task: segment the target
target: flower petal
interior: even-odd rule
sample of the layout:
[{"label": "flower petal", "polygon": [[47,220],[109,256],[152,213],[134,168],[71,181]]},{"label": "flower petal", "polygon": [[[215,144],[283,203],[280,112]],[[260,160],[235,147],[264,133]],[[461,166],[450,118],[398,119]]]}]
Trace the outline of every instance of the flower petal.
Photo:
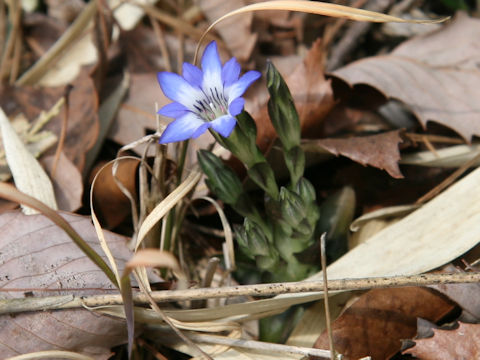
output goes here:
[{"label": "flower petal", "polygon": [[235,116],[237,115],[243,110],[245,101],[244,98],[240,97],[238,97],[230,103],[229,107],[228,111],[229,110],[230,115]]},{"label": "flower petal", "polygon": [[225,63],[222,69],[222,74],[223,84],[225,88],[229,87],[230,86],[235,82],[238,80],[240,73],[241,68],[240,65],[235,58],[231,58],[230,60]]},{"label": "flower petal", "polygon": [[193,106],[196,100],[203,98],[203,94],[201,90],[193,86],[180,76],[176,74],[168,72],[159,72],[157,76],[160,86],[165,95],[172,100],[177,102],[183,105],[189,109],[193,111],[195,110]]},{"label": "flower petal", "polygon": [[211,127],[211,123],[207,122],[204,122],[201,126],[196,129],[196,131],[192,134],[191,138],[197,138],[204,133],[207,129]]},{"label": "flower petal", "polygon": [[186,81],[190,83],[190,84],[199,87],[197,88],[201,88],[202,85],[203,75],[202,71],[197,67],[194,65],[185,62],[183,65],[183,74],[182,74]]},{"label": "flower petal", "polygon": [[236,119],[233,117],[229,115],[224,115],[210,122],[211,126],[211,128],[217,132],[224,137],[228,137],[230,135],[234,128],[236,124]]},{"label": "flower petal", "polygon": [[203,79],[202,86],[204,91],[211,88],[218,88],[220,91],[223,87],[223,85],[221,77],[222,73],[222,67],[217,48],[216,42],[212,41],[205,49],[201,62],[202,66],[203,74]]},{"label": "flower petal", "polygon": [[161,108],[158,112],[158,114],[169,117],[174,118],[178,118],[184,115],[185,115],[185,113],[190,111],[188,108],[181,104],[177,102],[173,102],[168,104]]},{"label": "flower petal", "polygon": [[187,113],[187,114],[175,120],[169,124],[167,126],[160,138],[159,143],[162,144],[173,142],[182,141],[192,137],[196,130],[205,123],[199,117],[192,113]]},{"label": "flower petal", "polygon": [[249,71],[243,75],[239,80],[230,86],[227,90],[227,94],[229,103],[230,103],[237,98],[243,95],[247,88],[255,81],[261,76],[261,73],[257,71]]}]

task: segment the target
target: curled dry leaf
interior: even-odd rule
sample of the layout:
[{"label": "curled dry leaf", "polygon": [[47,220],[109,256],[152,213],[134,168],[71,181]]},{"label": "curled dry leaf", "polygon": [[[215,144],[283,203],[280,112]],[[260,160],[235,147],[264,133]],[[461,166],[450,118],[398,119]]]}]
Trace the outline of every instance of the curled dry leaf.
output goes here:
[{"label": "curled dry leaf", "polygon": [[332,75],[352,85],[367,84],[381,91],[386,97],[401,100],[413,112],[425,128],[428,121],[434,121],[454,130],[468,141],[475,135],[480,135],[480,110],[478,106],[478,90],[480,86],[480,70],[477,65],[480,54],[480,37],[477,36],[480,31],[480,20],[470,18],[464,14],[459,14],[456,19],[440,30],[408,41],[399,46],[390,55],[376,56],[355,62],[336,71]]},{"label": "curled dry leaf", "polygon": [[[413,337],[416,333],[417,316],[432,321],[438,321],[455,308],[454,304],[435,292],[427,289],[416,287],[381,289],[371,290],[361,296],[334,321],[332,325],[335,349],[349,359],[358,359],[365,356],[370,356],[374,359],[387,359],[401,349],[401,339]],[[314,347],[328,350],[328,337],[325,331],[317,340]]]},{"label": "curled dry leaf", "polygon": [[398,163],[401,157],[398,146],[403,141],[400,135],[401,129],[380,134],[361,137],[354,137],[342,139],[322,139],[313,141],[308,145],[315,145],[323,148],[336,155],[343,155],[363,165],[369,165],[387,171],[393,178],[404,178],[399,168]]},{"label": "curled dry leaf", "polygon": [[[131,212],[131,205],[129,199],[126,197],[118,186],[112,173],[112,168],[113,164],[109,164],[99,175],[95,183],[93,198],[96,212],[99,217],[106,228],[114,228],[120,224]],[[116,177],[136,199],[136,173],[139,163],[138,161],[131,159],[124,159],[118,162]],[[92,178],[103,165],[99,163],[92,173]]]},{"label": "curled dry leaf", "polygon": [[[20,299],[31,296],[111,293],[114,288],[105,275],[84,254],[63,231],[42,215],[25,216],[18,211],[3,213],[0,217],[0,299]],[[103,316],[85,309],[24,313],[14,316],[0,315],[0,352],[3,358],[35,351],[59,349],[76,351],[92,356],[97,359],[105,359],[109,357],[111,347],[126,342],[126,326],[123,320]],[[62,215],[70,224],[98,253],[103,255],[94,230],[89,218],[64,213]],[[104,232],[119,267],[123,269],[127,260],[132,256],[126,245],[127,238],[108,232]]]},{"label": "curled dry leaf", "polygon": [[434,337],[425,339],[415,340],[416,346],[403,352],[405,354],[410,354],[423,360],[440,360],[463,359],[476,359],[480,358],[480,324],[468,324],[459,322],[458,328],[453,330],[449,330],[433,329],[434,333]]}]

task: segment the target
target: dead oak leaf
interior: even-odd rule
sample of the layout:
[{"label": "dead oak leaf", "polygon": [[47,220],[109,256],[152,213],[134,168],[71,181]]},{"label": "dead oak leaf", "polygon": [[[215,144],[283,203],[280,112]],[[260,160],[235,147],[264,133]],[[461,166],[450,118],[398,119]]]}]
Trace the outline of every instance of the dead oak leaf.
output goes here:
[{"label": "dead oak leaf", "polygon": [[463,359],[480,359],[480,324],[470,324],[459,322],[458,329],[451,330],[433,329],[435,335],[430,338],[415,340],[416,346],[403,352],[405,354],[410,354],[423,360],[440,360]]},{"label": "dead oak leaf", "polygon": [[478,94],[480,87],[480,70],[478,65],[480,57],[480,20],[471,18],[464,14],[459,14],[452,22],[440,30],[405,42],[387,56],[377,56],[357,61],[336,71],[332,75],[346,82],[352,86],[366,84],[379,90],[386,97],[400,100],[415,114],[424,128],[429,121],[434,121],[454,130],[468,141],[475,135],[480,135],[480,107],[478,101]]},{"label": "dead oak leaf", "polygon": [[309,146],[315,145],[321,147],[335,155],[341,155],[350,158],[350,159],[363,165],[369,165],[387,171],[389,175],[395,178],[404,178],[399,168],[398,163],[400,159],[400,154],[398,146],[403,141],[400,135],[402,130],[396,130],[380,134],[360,137],[355,137],[340,139],[331,138],[316,140],[309,142]]}]

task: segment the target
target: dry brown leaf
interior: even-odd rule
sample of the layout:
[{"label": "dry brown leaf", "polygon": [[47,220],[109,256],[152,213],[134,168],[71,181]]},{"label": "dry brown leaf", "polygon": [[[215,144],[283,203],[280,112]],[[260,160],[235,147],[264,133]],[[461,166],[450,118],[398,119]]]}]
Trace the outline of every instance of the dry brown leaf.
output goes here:
[{"label": "dry brown leaf", "polygon": [[[131,74],[131,82],[128,96],[125,102],[121,105],[116,119],[109,132],[108,137],[119,144],[124,145],[131,143],[145,136],[148,130],[152,131],[156,130],[155,111],[155,103],[158,103],[159,109],[170,102],[163,94],[157,81],[155,73],[146,73],[142,74]],[[137,150],[141,154],[142,150]]]},{"label": "dry brown leaf", "polygon": [[478,67],[478,60],[480,56],[480,20],[471,18],[464,14],[459,14],[453,21],[442,29],[424,36],[419,36],[400,45],[389,55],[372,57],[355,62],[334,72],[333,76],[341,79],[352,85],[367,84],[381,91],[386,97],[400,100],[407,105],[425,128],[428,121],[434,121],[455,130],[468,141],[475,135],[480,135],[480,111],[477,94],[480,88],[480,71]]},{"label": "dry brown leaf", "polygon": [[[331,89],[330,82],[326,80],[323,74],[323,57],[321,41],[317,40],[307,54],[303,62],[294,69],[285,79],[292,95],[298,112],[302,128],[302,132],[310,137],[315,135],[320,129],[319,125],[328,112],[333,108],[334,104],[333,94]],[[275,131],[269,119],[266,102],[262,108],[254,113],[253,117],[256,121],[258,129],[257,141],[262,149],[268,148],[273,142],[276,137]]]},{"label": "dry brown leaf", "polygon": [[[105,275],[84,254],[63,231],[42,215],[26,216],[17,211],[0,214],[0,297],[4,299],[21,298],[28,296],[46,296],[50,295],[111,293],[113,286]],[[124,321],[100,315],[83,309],[48,312],[22,313],[14,317],[7,315],[0,316],[0,355],[7,357],[35,351],[57,349],[78,351],[99,359],[107,359],[112,346],[126,342],[126,326]],[[94,230],[89,218],[65,213],[61,214],[94,250],[103,255]],[[126,238],[106,231],[105,236],[120,268],[124,268],[131,255],[126,246]]]},{"label": "dry brown leaf", "polygon": [[83,186],[83,182],[81,174],[71,161],[67,158],[65,154],[61,151],[55,174],[52,174],[55,156],[52,155],[41,158],[41,162],[47,171],[51,178],[53,185],[56,199],[59,210],[73,212],[79,209],[82,204]]},{"label": "dry brown leaf", "polygon": [[[241,62],[248,60],[256,43],[257,35],[252,33],[250,29],[253,17],[253,13],[249,13],[242,16],[230,18],[217,25],[216,29],[233,55]],[[227,1],[219,0],[200,0],[198,4],[208,19],[210,24],[222,16],[232,11],[240,8],[246,5],[244,0],[231,0]]]},{"label": "dry brown leaf", "polygon": [[433,329],[435,335],[431,338],[415,340],[416,346],[403,352],[405,354],[410,354],[423,360],[440,360],[463,359],[480,359],[480,324],[468,324],[460,322],[458,328],[454,330],[449,330]]},{"label": "dry brown leaf", "polygon": [[363,165],[369,165],[387,171],[393,178],[404,178],[399,168],[398,163],[400,159],[400,154],[398,146],[403,141],[400,135],[401,129],[380,134],[361,137],[354,137],[342,139],[322,139],[311,142],[311,145],[319,146],[336,155],[343,155]]},{"label": "dry brown leaf", "polygon": [[[468,318],[469,322],[474,321],[476,322],[480,320],[480,284],[476,283],[470,284],[442,284],[429,286],[432,288],[442,293],[460,306],[463,310],[462,319]],[[458,268],[451,264],[448,264],[439,271],[442,273],[452,273],[461,272]],[[474,253],[476,249],[472,249],[469,253]]]},{"label": "dry brown leaf", "polygon": [[[412,287],[405,288],[377,289],[369,291],[361,296],[332,323],[335,350],[350,359],[358,359],[365,356],[370,356],[374,359],[387,359],[401,349],[401,339],[410,338],[416,334],[417,316],[432,321],[437,321],[443,317],[455,308],[454,304],[435,292],[424,288]],[[324,349],[329,348],[327,335],[325,331],[317,340],[314,347]]]},{"label": "dry brown leaf", "polygon": [[[89,75],[89,70],[85,67],[73,83],[73,87],[69,97],[70,104],[67,131],[64,147],[65,154],[81,172],[85,161],[85,153],[95,144],[98,134],[99,128],[97,110],[98,112],[98,96],[92,80]],[[64,94],[64,87],[50,88],[36,88],[27,86],[17,87],[0,86],[0,105],[9,116],[20,111],[32,122],[42,111],[48,111]],[[55,133],[58,137],[62,127],[62,118],[64,114],[63,108],[59,115],[49,121],[45,128]]]},{"label": "dry brown leaf", "polygon": [[[131,212],[131,205],[129,200],[123,193],[118,186],[112,174],[112,163],[99,174],[96,181],[93,196],[96,214],[100,218],[102,223],[107,228],[114,228],[120,224]],[[116,177],[136,199],[136,173],[139,163],[137,160],[129,159],[125,159],[118,162]],[[92,179],[100,168],[105,164],[99,163],[92,172]]]}]

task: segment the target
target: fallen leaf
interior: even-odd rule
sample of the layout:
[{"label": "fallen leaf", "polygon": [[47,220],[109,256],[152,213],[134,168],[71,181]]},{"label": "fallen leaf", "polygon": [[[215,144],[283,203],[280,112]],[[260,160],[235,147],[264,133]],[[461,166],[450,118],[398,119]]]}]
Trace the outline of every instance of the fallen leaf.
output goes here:
[{"label": "fallen leaf", "polygon": [[[17,211],[0,214],[0,298],[5,299],[21,298],[32,296],[111,293],[115,289],[103,272],[97,268],[63,231],[42,215],[26,216]],[[107,317],[85,309],[43,312],[22,313],[14,316],[6,315],[0,316],[0,353],[4,358],[30,352],[55,349],[77,351],[103,360],[109,357],[111,347],[126,342],[126,326],[123,320]],[[90,218],[64,213],[62,215],[70,224],[99,254],[103,254]],[[132,254],[126,247],[127,238],[105,231],[107,241],[120,269],[123,269]]]},{"label": "fallen leaf", "polygon": [[[30,153],[25,144],[17,134],[3,110],[0,107],[0,130],[6,159],[16,186],[21,191],[30,196],[44,203],[54,210],[58,209],[55,197],[52,183],[45,171],[34,156]],[[38,213],[37,210],[21,205],[25,214],[33,214]]]},{"label": "fallen leaf", "polygon": [[385,97],[400,100],[415,114],[425,129],[428,121],[434,121],[454,130],[468,141],[475,135],[480,135],[480,123],[478,119],[480,112],[477,93],[480,88],[480,71],[478,67],[478,61],[480,54],[480,39],[477,35],[480,31],[480,20],[471,18],[460,12],[453,21],[440,30],[405,42],[388,55],[377,56],[357,61],[336,71],[331,74],[353,86],[366,84],[381,91]]},{"label": "fallen leaf", "polygon": [[[70,104],[66,137],[63,149],[66,155],[75,165],[82,172],[85,160],[85,154],[95,143],[99,132],[98,117],[98,96],[92,80],[89,75],[89,69],[83,68],[80,74],[72,84],[73,88],[69,96]],[[49,110],[64,94],[64,87],[48,88],[42,88],[26,86],[17,87],[0,86],[0,105],[9,116],[16,113],[21,112],[32,122],[41,112]],[[62,126],[62,119],[64,115],[63,107],[59,115],[51,119],[44,128],[51,131],[59,136]]]},{"label": "fallen leaf", "polygon": [[[131,212],[131,204],[128,198],[122,192],[118,186],[112,174],[112,163],[98,175],[95,185],[93,196],[96,214],[101,220],[105,227],[111,229],[119,225]],[[119,161],[116,175],[117,179],[127,188],[132,195],[136,198],[136,181],[137,177],[136,173],[139,163],[138,161],[131,159],[127,159]],[[92,178],[104,164],[100,163],[96,167],[92,172]]]},{"label": "fallen leaf", "polygon": [[[127,99],[121,106],[112,127],[109,132],[108,137],[119,144],[124,145],[131,143],[145,136],[148,131],[155,131],[157,127],[155,116],[155,103],[158,103],[159,109],[170,102],[163,94],[157,81],[155,73],[144,73],[140,74],[131,74],[131,78],[130,87]],[[136,149],[140,154],[142,153],[142,149]]]},{"label": "fallen leaf", "polygon": [[[318,133],[319,125],[322,120],[335,105],[332,90],[329,81],[324,78],[323,71],[323,53],[320,39],[317,40],[307,54],[303,62],[298,65],[285,79],[288,86],[293,97],[300,121],[303,134],[311,137]],[[269,120],[268,112],[266,102],[259,110],[253,113],[253,117],[256,121],[258,129],[257,134],[257,141],[261,149],[266,149],[270,147],[276,137],[275,131]]]},{"label": "fallen leaf", "polygon": [[435,335],[431,338],[415,340],[416,346],[403,352],[405,354],[410,354],[423,360],[440,360],[463,359],[476,359],[480,358],[480,324],[468,324],[460,322],[458,328],[453,330],[449,330],[433,329]]},{"label": "fallen leaf", "polygon": [[[445,284],[431,285],[430,287],[442,293],[460,306],[464,312],[462,318],[468,315],[470,321],[480,321],[480,284],[476,283],[472,283],[470,284]],[[448,264],[439,271],[442,273],[456,273],[461,271],[458,268],[451,264]],[[475,249],[472,249],[473,252]]]},{"label": "fallen leaf", "polygon": [[[241,16],[230,18],[217,25],[216,29],[233,55],[241,62],[248,60],[256,43],[257,35],[251,32],[251,25],[253,17],[252,12]],[[232,11],[240,8],[246,5],[245,0],[232,0],[228,1],[218,0],[200,0],[198,4],[210,23],[212,23],[222,16]]]},{"label": "fallen leaf", "polygon": [[[38,129],[35,131],[35,126],[26,119],[24,115],[21,113],[10,119],[10,123],[30,153],[36,158],[37,158],[57,142],[57,136],[51,132]],[[0,137],[0,163],[0,181],[8,181],[12,175],[5,156],[4,148],[2,139]]]},{"label": "fallen leaf", "polygon": [[[387,359],[401,349],[401,339],[413,337],[416,333],[418,316],[431,321],[438,321],[455,308],[454,304],[439,294],[424,288],[414,287],[405,288],[379,289],[371,290],[361,296],[336,319],[332,325],[333,336],[335,349],[344,356],[351,359],[358,359],[365,356],[370,356],[374,359]],[[328,336],[325,331],[317,340],[314,347],[328,350]]]},{"label": "fallen leaf", "polygon": [[73,212],[79,209],[82,204],[83,186],[83,182],[81,174],[71,161],[67,158],[65,154],[61,151],[55,174],[52,174],[52,171],[55,157],[53,155],[44,157],[40,161],[50,176],[53,184],[55,195],[59,210]]},{"label": "fallen leaf", "polygon": [[343,155],[363,165],[369,165],[387,171],[393,178],[404,178],[399,168],[398,163],[401,157],[398,146],[403,141],[400,135],[401,129],[380,134],[360,137],[354,137],[342,139],[321,139],[308,142],[308,147],[311,151],[312,147],[318,146],[336,155]]}]

